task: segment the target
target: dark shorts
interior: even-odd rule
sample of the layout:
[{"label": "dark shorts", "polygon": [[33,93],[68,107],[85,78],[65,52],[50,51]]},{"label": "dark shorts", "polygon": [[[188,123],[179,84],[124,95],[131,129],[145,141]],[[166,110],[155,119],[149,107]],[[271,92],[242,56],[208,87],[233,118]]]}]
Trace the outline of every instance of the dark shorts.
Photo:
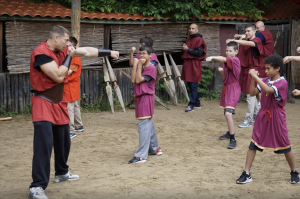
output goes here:
[{"label": "dark shorts", "polygon": [[224,116],[226,112],[230,112],[229,113],[235,114],[235,109],[227,108],[225,108],[224,111]]},{"label": "dark shorts", "polygon": [[[263,152],[263,149],[261,149],[258,147],[252,142],[250,142],[249,149],[261,151],[259,152]],[[281,150],[274,151],[274,153],[279,154],[283,154],[287,153],[291,151],[291,147],[289,147],[289,148]]]}]

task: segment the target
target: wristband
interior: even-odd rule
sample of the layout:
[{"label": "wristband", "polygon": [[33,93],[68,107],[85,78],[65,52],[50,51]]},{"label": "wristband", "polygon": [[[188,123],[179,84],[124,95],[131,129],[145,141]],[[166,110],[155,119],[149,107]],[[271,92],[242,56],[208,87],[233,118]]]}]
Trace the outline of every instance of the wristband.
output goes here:
[{"label": "wristband", "polygon": [[66,66],[69,70],[70,67],[70,65],[72,58],[72,56],[71,55],[67,55],[65,59],[62,64],[62,65]]},{"label": "wristband", "polygon": [[109,49],[98,49],[98,57],[106,56],[110,56],[111,54],[111,50]]}]

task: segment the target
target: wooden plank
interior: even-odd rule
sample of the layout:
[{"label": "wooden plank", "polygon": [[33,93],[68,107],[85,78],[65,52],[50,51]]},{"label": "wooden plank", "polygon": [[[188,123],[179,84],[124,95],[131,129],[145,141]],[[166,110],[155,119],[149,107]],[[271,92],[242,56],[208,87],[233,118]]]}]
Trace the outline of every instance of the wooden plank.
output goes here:
[{"label": "wooden plank", "polygon": [[100,88],[99,90],[100,84],[100,71],[98,70],[96,71],[95,72],[95,79],[94,83],[95,81],[94,90],[94,95],[95,103],[99,102],[100,100],[99,98],[100,94],[99,96]]},{"label": "wooden plank", "polygon": [[3,91],[4,89],[3,96],[3,108],[6,112],[7,110],[7,90],[6,83],[7,85],[6,80],[7,74],[3,74]]},{"label": "wooden plank", "polygon": [[6,74],[1,74],[0,72],[0,108],[3,108],[4,104],[3,106],[4,102],[4,93],[5,91],[3,83],[3,76]]},{"label": "wooden plank", "polygon": [[88,70],[85,70],[84,73],[84,88],[86,97],[84,101],[85,103],[89,104],[89,81],[88,77],[89,79],[88,74]]},{"label": "wooden plank", "polygon": [[80,46],[80,30],[81,6],[81,0],[72,0],[72,11],[71,24],[72,36],[76,38],[78,42],[77,47]]},{"label": "wooden plank", "polygon": [[19,85],[18,83],[18,114],[22,109],[23,111],[25,107],[24,104],[24,95],[23,84],[24,86],[23,78],[23,74],[19,74],[21,75],[17,75]]},{"label": "wooden plank", "polygon": [[3,57],[4,59],[3,52],[4,54],[3,44],[4,38],[3,40],[4,35],[3,32],[3,28],[4,22],[1,22],[0,20],[0,73],[4,71],[4,61]]},{"label": "wooden plank", "polygon": [[23,75],[24,81],[24,90],[25,100],[25,104],[24,102],[25,106],[32,104],[29,102],[31,102],[30,97],[31,99],[30,92],[30,78],[29,74],[23,74],[24,76]]},{"label": "wooden plank", "polygon": [[89,104],[94,104],[94,97],[93,92],[94,88],[93,90],[94,84],[94,75],[93,71],[89,71]]},{"label": "wooden plank", "polygon": [[[84,71],[86,70],[82,70],[81,72],[80,81],[80,97],[84,96],[83,95],[84,92],[85,94],[84,81]],[[82,107],[83,103],[84,100],[80,100],[80,104]]]},{"label": "wooden plank", "polygon": [[103,48],[105,49],[109,49],[110,47],[110,30],[111,32],[110,26],[109,24],[105,24],[104,27],[103,42]]},{"label": "wooden plank", "polygon": [[18,75],[12,75],[11,83],[12,85],[13,90],[11,91],[13,91],[12,94],[12,100],[13,100],[12,102],[13,112],[17,113],[18,111]]},{"label": "wooden plank", "polygon": [[12,109],[11,102],[12,101],[11,94],[11,83],[10,78],[11,80],[11,75],[9,74],[7,74],[6,83],[7,99],[7,110],[9,113]]}]

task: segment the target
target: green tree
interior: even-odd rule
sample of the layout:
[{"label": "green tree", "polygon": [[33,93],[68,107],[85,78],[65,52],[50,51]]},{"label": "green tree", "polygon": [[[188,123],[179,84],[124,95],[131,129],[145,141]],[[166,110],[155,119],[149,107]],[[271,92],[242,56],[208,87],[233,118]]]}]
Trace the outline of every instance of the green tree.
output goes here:
[{"label": "green tree", "polygon": [[[171,20],[177,21],[181,21],[188,20],[192,17],[204,18],[202,14],[206,14],[211,17],[216,14],[219,15],[231,14],[236,15],[244,15],[247,17],[253,18],[254,17],[261,18],[261,14],[265,12],[258,8],[259,3],[264,6],[270,7],[271,0],[81,0],[82,10],[89,12],[113,12],[133,14],[141,14],[144,16],[165,17],[170,17]],[[55,3],[61,4],[66,7],[71,8],[71,0],[54,0]],[[48,2],[51,0],[27,0],[35,3]]]}]

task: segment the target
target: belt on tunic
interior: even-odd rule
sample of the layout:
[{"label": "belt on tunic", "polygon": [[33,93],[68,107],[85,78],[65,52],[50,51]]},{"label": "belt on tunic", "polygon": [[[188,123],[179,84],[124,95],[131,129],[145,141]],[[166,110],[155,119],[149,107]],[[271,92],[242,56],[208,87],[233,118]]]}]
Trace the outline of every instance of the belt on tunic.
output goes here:
[{"label": "belt on tunic", "polygon": [[62,83],[60,83],[47,90],[43,91],[34,91],[34,95],[42,98],[52,103],[59,103],[63,98],[64,88],[64,84]]},{"label": "belt on tunic", "polygon": [[235,84],[239,84],[239,82],[235,82],[225,85],[224,83],[222,90],[222,96],[224,102],[225,100],[225,98],[226,86]]},{"label": "belt on tunic", "polygon": [[261,109],[264,111],[264,115],[268,114],[268,121],[267,119],[268,123],[271,118],[272,118],[271,111],[283,109],[284,108],[277,108],[275,109],[269,109],[271,110]]}]

